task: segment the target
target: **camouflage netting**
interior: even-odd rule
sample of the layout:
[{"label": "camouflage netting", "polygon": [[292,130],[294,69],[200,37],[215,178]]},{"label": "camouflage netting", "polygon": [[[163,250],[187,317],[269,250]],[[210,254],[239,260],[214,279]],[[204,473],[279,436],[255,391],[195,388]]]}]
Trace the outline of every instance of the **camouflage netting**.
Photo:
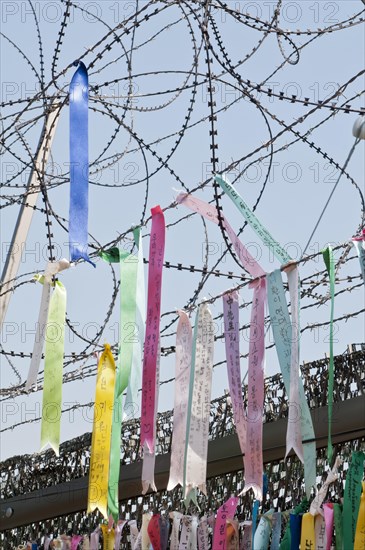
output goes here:
[{"label": "camouflage netting", "polygon": [[[0,467],[3,498],[9,498],[84,476],[88,473],[90,453],[91,433],[61,444],[60,456],[56,458],[52,450],[39,454],[12,457],[2,463]],[[287,511],[300,502],[304,496],[303,467],[295,456],[285,461],[266,464],[265,469],[269,482],[267,495],[262,505],[261,513],[273,507],[278,510]],[[29,540],[42,541],[45,532],[55,536],[61,533],[89,533],[100,523],[99,514],[87,515],[85,510],[77,513],[3,532],[1,536],[5,550]],[[358,350],[335,357],[336,382],[334,392],[334,403],[365,394],[365,351],[362,346]],[[183,510],[181,488],[170,492],[164,491],[121,502],[120,513],[122,518],[140,520],[143,512]],[[328,359],[322,359],[302,366],[302,375],[310,408],[324,406],[327,401],[327,391]],[[201,496],[199,502],[202,512],[207,513],[217,509],[226,498],[243,487],[243,475],[241,471],[207,480],[207,498]],[[287,400],[281,374],[266,379],[265,404],[265,421],[269,422],[287,416]],[[229,397],[225,395],[211,402],[210,440],[223,437],[235,431],[232,418],[232,410]],[[341,456],[344,460],[339,479],[330,489],[330,499],[337,502],[343,494],[343,483],[348,465],[348,460],[354,450],[365,450],[365,439],[358,439],[334,446],[335,454]],[[139,460],[139,422],[135,420],[122,424],[122,440],[129,445],[122,448],[122,461],[124,465]],[[170,452],[173,412],[169,411],[158,415],[158,453]],[[326,449],[319,449],[317,455],[317,486],[322,485],[329,467],[326,460]],[[241,521],[251,516],[252,498],[250,494],[241,500],[238,510],[238,517]],[[128,526],[124,531],[124,537],[121,547],[128,548]],[[243,388],[244,398],[248,388]],[[191,508],[188,513],[198,512]]]}]

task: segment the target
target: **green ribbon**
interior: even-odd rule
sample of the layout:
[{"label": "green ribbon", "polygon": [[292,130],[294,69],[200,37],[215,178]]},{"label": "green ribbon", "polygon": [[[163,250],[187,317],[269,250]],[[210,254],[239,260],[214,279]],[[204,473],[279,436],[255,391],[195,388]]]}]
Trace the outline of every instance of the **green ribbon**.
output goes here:
[{"label": "green ribbon", "polygon": [[[290,521],[288,518],[286,529],[282,540],[280,544],[279,550],[291,550],[291,538]],[[309,507],[309,503],[306,497],[305,497],[300,504],[295,507],[293,513],[297,515],[299,514],[303,514],[308,511]]]},{"label": "green ribbon", "polygon": [[343,550],[343,543],[342,520],[342,507],[339,503],[334,503],[333,507],[334,511],[335,536],[335,538],[336,550]]},{"label": "green ribbon", "polygon": [[[280,269],[275,271],[267,275],[268,304],[272,329],[281,372],[287,395],[290,396],[290,369],[291,347],[291,323]],[[311,488],[315,485],[316,479],[316,450],[315,437],[311,415],[305,394],[302,379],[299,375],[299,395],[301,406],[301,427],[303,440],[308,442],[303,444],[304,468],[306,495],[308,499],[311,492]]]},{"label": "green ribbon", "polygon": [[334,307],[335,272],[334,267],[334,263],[333,250],[329,244],[326,249],[322,250],[323,257],[330,280],[330,294],[331,300],[330,323],[330,357],[328,375],[328,435],[327,456],[329,464],[331,464],[333,455],[332,436],[332,421],[333,399],[334,375],[333,339],[333,329]]},{"label": "green ribbon", "polygon": [[54,289],[50,301],[48,313],[45,342],[45,358],[41,433],[41,451],[48,443],[52,447],[57,456],[59,456],[60,430],[61,409],[62,401],[62,383],[65,329],[66,307],[67,292],[65,288],[60,281],[56,281]]},{"label": "green ribbon", "polygon": [[354,547],[356,525],[360,503],[361,493],[361,483],[364,473],[364,465],[365,455],[362,451],[352,452],[351,463],[346,478],[342,518],[343,546],[344,550],[351,549]]},{"label": "green ribbon", "polygon": [[250,226],[261,239],[264,244],[270,248],[282,265],[292,261],[292,259],[276,240],[272,236],[266,228],[261,223],[250,208],[246,204],[232,185],[221,176],[216,175],[215,180],[230,198],[246,220]]},{"label": "green ribbon", "polygon": [[144,264],[141,229],[138,227],[133,230],[135,243],[138,247],[138,258],[136,296],[136,316],[135,321],[136,325],[137,337],[133,343],[133,349],[132,364],[129,381],[123,408],[123,419],[129,419],[140,416],[140,400],[138,394],[142,381],[142,375],[143,353],[145,332],[146,316],[145,291]]},{"label": "green ribbon", "polygon": [[134,255],[112,247],[109,251],[103,252],[99,255],[106,261],[113,263],[120,262],[120,337],[118,353],[118,361],[114,397],[111,443],[108,492],[108,514],[111,514],[116,521],[119,517],[119,504],[118,491],[120,468],[120,453],[121,427],[123,411],[123,393],[127,388],[130,378],[133,354],[133,348],[136,322],[136,294],[138,259]]}]

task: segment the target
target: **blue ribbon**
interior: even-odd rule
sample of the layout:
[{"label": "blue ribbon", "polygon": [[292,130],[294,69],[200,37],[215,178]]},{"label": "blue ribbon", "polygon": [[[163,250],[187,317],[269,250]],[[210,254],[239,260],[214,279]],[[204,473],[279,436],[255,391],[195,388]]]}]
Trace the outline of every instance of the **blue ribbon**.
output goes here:
[{"label": "blue ribbon", "polygon": [[300,546],[301,531],[302,515],[292,514],[291,512],[290,517],[290,523],[291,541],[290,550],[299,550]]},{"label": "blue ribbon", "polygon": [[280,545],[281,527],[281,513],[279,512],[275,512],[272,517],[272,538],[271,543],[270,550],[279,550]]},{"label": "blue ribbon", "polygon": [[70,110],[70,199],[69,222],[70,257],[72,262],[83,259],[95,266],[90,260],[87,253],[88,241],[88,195],[89,173],[88,144],[88,74],[85,65],[81,62],[76,61],[74,65],[78,67],[72,79],[69,92]]},{"label": "blue ribbon", "polygon": [[260,502],[259,500],[255,500],[253,505],[252,514],[252,550],[254,550],[254,542],[255,534],[257,526],[258,513],[259,511]]}]

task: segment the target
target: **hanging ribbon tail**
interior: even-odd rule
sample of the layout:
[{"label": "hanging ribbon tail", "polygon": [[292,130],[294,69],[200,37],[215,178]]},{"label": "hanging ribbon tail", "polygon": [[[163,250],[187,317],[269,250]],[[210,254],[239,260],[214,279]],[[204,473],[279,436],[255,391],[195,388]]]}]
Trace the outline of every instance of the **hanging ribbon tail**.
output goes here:
[{"label": "hanging ribbon tail", "polygon": [[[151,460],[150,453],[155,452],[156,417],[158,401],[158,387],[156,383],[158,376],[160,353],[159,341],[161,301],[162,278],[165,244],[165,222],[163,213],[159,205],[152,209],[152,224],[150,240],[149,260],[147,314],[143,364],[142,399],[140,430],[140,438],[141,448],[150,452],[146,454],[149,471],[151,466]],[[144,481],[151,481],[150,472],[145,471],[148,476]]]},{"label": "hanging ribbon tail", "polygon": [[[276,270],[267,275],[268,300],[269,312],[276,350],[287,396],[290,396],[291,356],[291,340],[292,328],[283,284],[282,275],[280,270]],[[315,438],[311,414],[306,398],[301,377],[299,377],[299,389],[301,429],[304,440],[310,440],[312,441],[303,445],[305,483],[306,494],[309,499],[312,487],[316,484],[316,449]]]},{"label": "hanging ribbon tail", "polygon": [[170,491],[179,484],[183,486],[184,480],[184,454],[186,443],[186,438],[187,416],[189,393],[189,384],[191,367],[192,341],[192,329],[188,315],[183,310],[178,310],[179,320],[176,332],[176,349],[175,372],[175,389],[174,404],[173,427],[171,451],[171,455],[170,472],[167,490]]},{"label": "hanging ribbon tail", "polygon": [[[315,540],[316,542],[315,546],[315,550],[326,550],[326,532],[325,523],[322,510],[321,509],[320,513],[315,516],[314,517]],[[342,550],[342,546],[341,549]]]},{"label": "hanging ribbon tail", "polygon": [[244,407],[242,392],[240,361],[239,330],[239,296],[237,291],[223,295],[224,327],[224,332],[228,379],[233,411],[233,415],[242,455],[245,455],[246,445],[247,423]]},{"label": "hanging ribbon tail", "polygon": [[[142,481],[142,494],[146,494],[150,486],[151,490],[156,492],[157,490],[154,480],[155,458],[155,454],[156,450],[155,447],[151,448],[148,445],[147,441],[145,441],[143,449]],[[159,380],[160,374],[160,355],[158,352],[157,358],[156,369],[155,392],[156,399],[155,400],[155,410],[154,410],[152,427],[153,431],[153,441],[155,445],[156,433],[157,407],[158,405]],[[160,349],[160,340],[158,337],[158,349]]]},{"label": "hanging ribbon tail", "polygon": [[108,517],[107,507],[108,501],[108,494],[110,463],[110,455],[113,409],[115,386],[116,367],[109,343],[105,345],[104,350],[100,358],[98,365],[94,411],[89,478],[88,495],[87,513],[92,513],[97,507],[104,518]]},{"label": "hanging ribbon tail", "polygon": [[154,480],[155,456],[154,452],[150,451],[147,444],[145,443],[143,451],[142,481],[142,494],[146,494],[151,487],[151,490],[156,492],[157,490]]},{"label": "hanging ribbon tail", "polygon": [[184,476],[183,493],[186,503],[188,498],[192,500],[191,490],[196,487],[206,495],[206,478],[208,445],[211,391],[214,348],[214,340],[212,320],[212,316],[207,304],[203,303],[198,309],[195,322],[192,355],[192,364],[190,374],[188,407],[184,459]]},{"label": "hanging ribbon tail", "polygon": [[226,546],[227,523],[227,519],[233,520],[239,500],[239,497],[231,497],[218,509],[216,523],[215,522],[213,541],[213,548],[225,548]]},{"label": "hanging ribbon tail", "polygon": [[56,281],[55,287],[50,302],[47,322],[43,392],[41,435],[41,451],[49,444],[57,456],[59,456],[60,430],[60,426],[62,399],[62,379],[64,348],[67,292],[65,288],[60,281]]},{"label": "hanging ribbon tail", "polygon": [[263,482],[263,457],[262,444],[263,422],[264,388],[265,332],[264,325],[266,293],[266,281],[263,279],[255,284],[251,310],[250,331],[248,375],[248,403],[247,440],[249,444],[244,456],[244,465],[245,485],[241,494],[245,494],[248,490],[252,489],[257,500],[262,500]]},{"label": "hanging ribbon tail", "polygon": [[179,533],[181,520],[183,516],[183,514],[182,513],[173,511],[169,513],[170,518],[172,521],[172,527],[170,539],[170,550],[178,550],[179,548]]},{"label": "hanging ribbon tail", "polygon": [[299,358],[299,340],[300,336],[299,315],[299,276],[297,266],[288,272],[288,279],[291,307],[291,352],[290,375],[289,406],[288,424],[286,442],[286,458],[292,448],[303,464],[304,458],[302,441],[301,418],[302,415],[299,394],[299,379],[300,375]]},{"label": "hanging ribbon tail", "polygon": [[198,527],[197,535],[198,539],[198,546],[199,550],[209,550],[210,547],[209,542],[209,535],[207,517],[203,516],[200,520]]},{"label": "hanging ribbon tail", "polygon": [[271,543],[270,550],[279,550],[280,541],[281,533],[282,517],[280,512],[274,512],[272,516],[272,538]]},{"label": "hanging ribbon tail", "polygon": [[150,550],[151,545],[149,536],[148,531],[149,524],[152,517],[150,513],[144,513],[142,517],[141,538],[141,546],[142,550]]},{"label": "hanging ribbon tail", "polygon": [[82,62],[77,62],[78,67],[72,78],[69,92],[70,114],[70,202],[69,221],[70,257],[73,262],[83,259],[95,267],[94,263],[89,259],[87,251],[88,247],[88,198],[89,174],[88,129],[88,75],[86,67]]}]

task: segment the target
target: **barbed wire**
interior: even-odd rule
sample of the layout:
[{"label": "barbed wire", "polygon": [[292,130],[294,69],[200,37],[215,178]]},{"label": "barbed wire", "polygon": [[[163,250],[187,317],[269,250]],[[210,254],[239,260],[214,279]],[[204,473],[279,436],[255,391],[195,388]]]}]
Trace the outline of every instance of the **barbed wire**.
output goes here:
[{"label": "barbed wire", "polygon": [[[46,147],[56,123],[68,109],[68,83],[75,68],[65,52],[74,28],[74,19],[92,20],[95,24],[90,46],[77,51],[75,58],[85,61],[90,77],[90,114],[104,120],[102,145],[90,161],[90,185],[105,188],[105,200],[114,188],[128,196],[144,231],[143,238],[148,239],[150,217],[146,210],[155,194],[155,183],[168,177],[170,188],[179,187],[190,193],[203,193],[208,202],[217,208],[222,247],[214,258],[210,258],[209,239],[210,229],[202,217],[202,261],[189,263],[177,254],[165,262],[165,270],[191,277],[191,292],[182,307],[191,313],[204,301],[216,305],[215,322],[223,318],[219,301],[226,290],[208,288],[212,277],[240,290],[245,289],[252,280],[243,267],[227,237],[223,222],[225,211],[222,194],[213,177],[217,172],[233,175],[232,182],[238,185],[252,167],[260,166],[263,170],[252,199],[252,211],[257,209],[268,187],[276,159],[299,145],[314,151],[357,190],[360,214],[353,222],[353,235],[344,235],[349,240],[364,224],[365,204],[361,182],[323,145],[319,130],[335,117],[364,115],[362,82],[365,71],[360,70],[336,83],[324,98],[289,92],[271,79],[289,66],[291,71],[300,70],[303,54],[311,47],[319,49],[324,37],[337,37],[340,31],[352,32],[364,22],[364,9],[322,28],[283,29],[283,0],[277,1],[268,20],[241,11],[239,3],[226,3],[219,0],[148,0],[134,3],[134,9],[122,20],[110,22],[79,3],[63,0],[59,2],[64,9],[51,54],[45,56],[45,32],[33,2],[29,0],[35,35],[35,51],[26,50],[8,31],[1,34],[6,45],[36,81],[37,89],[23,97],[5,97],[1,104],[1,151],[6,161],[14,163],[16,169],[2,178],[2,210],[15,212],[19,205],[32,208],[36,217],[45,223],[46,260],[55,261],[60,235],[67,239],[68,223],[54,192],[69,184],[70,171],[58,153],[45,165],[46,149],[40,166],[36,164],[34,136],[53,109],[57,114],[46,138]],[[95,351],[99,350],[109,322],[116,315],[120,282],[114,266],[109,264],[110,290],[100,324],[92,338],[80,330],[74,313],[66,315],[67,328],[75,340],[74,351],[65,350],[64,384],[96,376]],[[242,104],[242,113],[252,109],[265,128],[259,145],[242,148],[240,155],[227,161],[223,144],[226,120]],[[318,252],[306,255],[299,263],[306,271],[301,272],[302,312],[322,307],[328,300],[328,276],[325,269],[316,265],[322,254]],[[347,240],[334,247],[339,256],[336,262],[336,297],[358,291],[362,285],[358,265]],[[26,366],[32,354],[3,343],[0,350],[17,381],[0,391],[2,401],[23,395]],[[161,61],[157,68],[136,61],[137,55],[146,55],[157,40],[164,40],[167,48],[174,44],[174,34],[185,37],[183,56],[175,56],[173,69]],[[183,165],[188,137],[197,135],[208,170],[203,177],[188,181]],[[132,227],[127,224],[101,241],[90,233],[91,258],[97,259],[101,252],[117,245],[133,251]],[[178,209],[172,190],[170,203],[165,192],[160,201],[164,211],[169,232],[188,231],[188,224],[198,216]],[[261,79],[249,79],[249,63],[258,58],[271,39],[280,53],[280,62],[272,65]],[[176,350],[169,340],[174,338],[177,319],[176,311],[169,308],[162,313],[161,337],[165,345],[161,347],[162,358],[169,357]],[[19,273],[3,291],[0,286],[0,299],[9,293],[30,292],[39,266],[29,265],[24,273]],[[225,37],[224,29],[233,23],[243,34],[253,40],[237,51]],[[27,177],[32,170],[36,173],[39,184],[34,185],[31,192],[41,194],[43,206],[30,205]],[[149,116],[168,116],[173,112],[174,128],[150,128]],[[339,312],[335,321],[341,323],[357,317],[365,311],[357,307]],[[110,182],[110,175],[123,161],[130,164],[131,173]],[[329,325],[315,316],[315,322],[308,320],[301,332]],[[245,314],[252,300],[245,296],[240,310]],[[41,370],[33,393],[42,389],[43,375]],[[218,89],[227,91],[227,102],[219,98]],[[241,237],[248,225],[244,222],[236,233]],[[249,327],[246,319],[240,326],[241,333]],[[117,354],[118,344],[112,341],[113,351]],[[171,383],[174,378],[167,378],[160,385]],[[223,340],[222,331],[214,339]],[[138,200],[131,199],[134,189]],[[288,114],[282,115],[284,103]]]}]

